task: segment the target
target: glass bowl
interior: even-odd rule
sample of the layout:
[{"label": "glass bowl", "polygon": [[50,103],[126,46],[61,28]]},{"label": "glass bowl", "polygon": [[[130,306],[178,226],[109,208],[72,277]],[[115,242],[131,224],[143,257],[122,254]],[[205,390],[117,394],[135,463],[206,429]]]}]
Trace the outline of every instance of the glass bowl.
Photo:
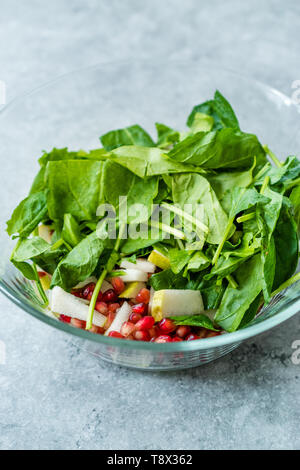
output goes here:
[{"label": "glass bowl", "polygon": [[79,346],[102,359],[119,365],[149,370],[182,369],[201,365],[216,359],[232,351],[245,340],[268,330],[290,318],[300,310],[300,281],[275,297],[272,301],[249,326],[236,332],[212,338],[180,343],[160,344],[120,340],[90,333],[60,322],[43,312],[31,284],[9,263],[9,257],[14,244],[5,233],[5,222],[18,202],[26,196],[38,167],[37,159],[43,150],[67,146],[71,149],[90,149],[99,147],[98,136],[112,129],[138,123],[153,134],[155,120],[179,129],[184,129],[186,118],[193,106],[211,97],[217,88],[230,100],[237,113],[242,129],[257,134],[263,144],[267,143],[280,158],[298,152],[300,147],[299,108],[291,99],[278,91],[256,81],[207,61],[183,62],[151,62],[134,61],[103,64],[68,74],[12,102],[0,112],[1,189],[0,208],[0,290],[18,306],[50,327],[62,330]]}]

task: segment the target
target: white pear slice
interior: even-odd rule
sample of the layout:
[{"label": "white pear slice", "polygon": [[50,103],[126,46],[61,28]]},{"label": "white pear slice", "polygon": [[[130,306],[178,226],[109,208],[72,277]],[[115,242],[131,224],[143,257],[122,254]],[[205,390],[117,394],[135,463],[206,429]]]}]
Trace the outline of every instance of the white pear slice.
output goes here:
[{"label": "white pear slice", "polygon": [[126,286],[125,290],[118,296],[121,298],[125,298],[132,299],[136,297],[140,291],[142,289],[146,287],[146,284],[142,282],[129,282],[131,283],[127,283]]},{"label": "white pear slice", "polygon": [[38,226],[38,232],[39,236],[43,239],[48,243],[51,244],[52,234],[52,232],[50,226],[44,225],[43,224]]},{"label": "white pear slice", "polygon": [[142,259],[137,259],[135,264],[126,260],[123,260],[120,265],[121,268],[130,269],[138,269],[146,273],[154,273],[156,268],[156,266],[152,263],[146,260]]},{"label": "white pear slice", "polygon": [[[81,320],[86,321],[88,316],[89,307],[79,299],[73,295],[66,292],[61,288],[59,286],[55,286],[51,291],[50,300],[50,304],[49,306],[52,311],[59,314],[64,315]],[[103,315],[96,311],[94,311],[93,324],[100,327],[103,327],[107,319],[107,317]]]},{"label": "white pear slice", "polygon": [[134,281],[143,282],[147,282],[148,278],[148,274],[138,269],[124,269],[126,270],[122,270],[126,273],[124,275],[118,276],[125,282],[136,282]]},{"label": "white pear slice", "polygon": [[105,335],[106,337],[111,331],[115,331],[120,332],[122,326],[124,322],[128,321],[130,314],[131,316],[132,310],[130,306],[127,302],[124,302],[121,308],[117,310],[116,316],[112,323],[110,327],[106,330]]},{"label": "white pear slice", "polygon": [[167,290],[155,291],[152,301],[151,313],[155,320],[155,321],[159,321],[163,318],[173,316],[202,314],[204,311],[203,300],[200,291],[194,290],[182,290],[171,289]]},{"label": "white pear slice", "polygon": [[94,276],[92,276],[83,281],[78,283],[74,288],[75,289],[80,289],[84,287],[90,283],[97,283],[97,278]]}]

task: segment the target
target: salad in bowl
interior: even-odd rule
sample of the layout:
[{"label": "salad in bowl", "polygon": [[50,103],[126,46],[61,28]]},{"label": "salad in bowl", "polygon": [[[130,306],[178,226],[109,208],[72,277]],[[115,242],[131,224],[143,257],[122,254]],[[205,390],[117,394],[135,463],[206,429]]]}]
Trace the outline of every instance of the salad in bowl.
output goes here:
[{"label": "salad in bowl", "polygon": [[138,124],[108,132],[100,137],[102,146],[93,150],[58,148],[43,153],[39,160],[40,168],[33,182],[29,195],[17,206],[7,224],[7,233],[17,240],[10,260],[22,274],[34,284],[46,313],[77,328],[88,330],[92,333],[126,340],[165,343],[199,340],[234,332],[249,325],[273,296],[300,279],[300,274],[295,274],[299,258],[300,198],[300,162],[296,156],[289,156],[282,163],[266,145],[262,145],[256,135],[244,132],[230,104],[218,90],[213,98],[193,108],[187,119],[186,130],[178,130],[156,122],[157,137],[153,137]]}]

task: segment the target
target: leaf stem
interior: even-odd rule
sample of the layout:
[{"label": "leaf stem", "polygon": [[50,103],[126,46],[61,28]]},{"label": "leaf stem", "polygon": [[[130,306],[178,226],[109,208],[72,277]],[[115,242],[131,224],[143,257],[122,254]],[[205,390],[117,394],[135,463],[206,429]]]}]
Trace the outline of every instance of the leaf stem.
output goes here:
[{"label": "leaf stem", "polygon": [[98,296],[104,280],[110,270],[110,265],[115,255],[119,250],[122,237],[126,224],[122,224],[120,227],[118,236],[117,240],[104,269],[101,274],[97,282],[90,302],[87,321],[86,324],[86,329],[88,330],[92,328],[92,324],[95,307]]},{"label": "leaf stem", "polygon": [[269,155],[269,156],[275,165],[279,168],[283,165],[282,164],[276,156],[269,148],[266,144],[264,147],[265,152]]},{"label": "leaf stem", "polygon": [[294,180],[289,183],[285,186],[285,191],[286,191],[291,188],[297,185],[300,185],[300,178],[298,178]]},{"label": "leaf stem", "polygon": [[263,183],[260,189],[260,194],[263,194],[267,188],[269,184],[270,180],[270,177],[267,175],[264,179]]},{"label": "leaf stem", "polygon": [[227,226],[225,230],[224,235],[222,240],[218,246],[217,250],[214,256],[212,261],[212,265],[216,264],[219,258],[220,254],[227,239],[229,235],[234,221],[234,217],[228,220]]},{"label": "leaf stem", "polygon": [[226,276],[227,281],[228,281],[230,286],[235,289],[237,289],[239,287],[237,283],[233,277],[234,276],[231,276],[230,274]]},{"label": "leaf stem", "polygon": [[280,285],[276,290],[271,293],[271,297],[272,297],[279,293],[283,290],[300,280],[300,272],[299,272]]},{"label": "leaf stem", "polygon": [[38,291],[44,303],[44,307],[48,306],[49,302],[49,300],[44,290],[39,277],[36,265],[37,264],[33,263],[32,266],[36,276],[36,283]]},{"label": "leaf stem", "polygon": [[191,215],[183,211],[183,210],[176,206],[166,203],[162,203],[161,206],[170,211],[176,214],[189,221],[199,228],[201,230],[207,233],[209,232],[209,228],[204,224],[200,221]]},{"label": "leaf stem", "polygon": [[246,221],[251,220],[254,218],[255,218],[256,213],[254,212],[250,212],[252,213],[245,214],[241,216],[236,219],[238,223],[242,223]]},{"label": "leaf stem", "polygon": [[150,219],[150,224],[152,227],[157,228],[163,231],[164,232],[168,233],[179,239],[184,240],[186,239],[185,235],[182,231],[172,227],[163,223],[151,220]]},{"label": "leaf stem", "polygon": [[260,179],[263,174],[267,171],[270,166],[270,164],[268,161],[263,167],[256,175],[253,179],[253,182],[255,182]]}]

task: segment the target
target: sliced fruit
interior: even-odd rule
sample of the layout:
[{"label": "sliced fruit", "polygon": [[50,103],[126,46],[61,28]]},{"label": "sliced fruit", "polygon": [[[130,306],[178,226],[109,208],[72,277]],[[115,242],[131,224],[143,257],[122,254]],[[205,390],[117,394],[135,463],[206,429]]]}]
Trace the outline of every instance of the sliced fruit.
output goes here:
[{"label": "sliced fruit", "polygon": [[156,266],[164,270],[170,267],[170,261],[168,258],[168,257],[156,250],[153,250],[149,256],[148,259],[148,261],[152,263]]},{"label": "sliced fruit", "polygon": [[[73,295],[66,292],[61,288],[59,286],[55,286],[51,291],[50,302],[50,309],[55,313],[67,316],[80,320],[87,321],[88,315],[89,307],[78,298]],[[93,324],[100,327],[103,327],[106,321],[107,317],[99,313],[95,309],[93,319]]]},{"label": "sliced fruit", "polygon": [[147,282],[148,278],[147,273],[144,272],[138,269],[126,269],[124,270],[125,274],[120,276],[119,277],[125,282],[133,282],[137,281],[142,282]]},{"label": "sliced fruit", "polygon": [[132,312],[130,305],[126,302],[124,302],[122,306],[117,312],[115,317],[112,323],[108,329],[106,330],[105,335],[108,336],[111,331],[121,332],[121,328],[123,324],[123,323],[128,321],[130,316]]},{"label": "sliced fruit", "polygon": [[126,260],[123,260],[120,265],[121,268],[130,269],[138,269],[146,273],[154,273],[156,268],[156,266],[148,260],[148,261],[144,259],[137,259],[135,264]]},{"label": "sliced fruit", "polygon": [[119,295],[119,298],[127,298],[129,299],[134,298],[137,296],[141,289],[145,288],[145,283],[141,282],[131,282],[127,284],[124,291]]},{"label": "sliced fruit", "polygon": [[80,289],[91,283],[92,283],[96,284],[97,282],[97,278],[94,276],[92,276],[83,281],[77,284],[74,288],[75,289]]},{"label": "sliced fruit", "polygon": [[51,226],[43,225],[43,224],[38,226],[38,232],[39,236],[43,239],[48,243],[51,244],[52,235],[52,231],[50,227]]},{"label": "sliced fruit", "polygon": [[152,301],[151,313],[155,320],[156,321],[160,321],[164,318],[172,316],[183,315],[194,315],[204,313],[204,308],[202,298],[200,291],[192,290],[182,290],[171,289],[167,290],[155,291]]},{"label": "sliced fruit", "polygon": [[41,284],[45,292],[46,291],[50,289],[51,280],[51,278],[47,273],[43,273],[41,276],[39,272],[39,276]]}]

